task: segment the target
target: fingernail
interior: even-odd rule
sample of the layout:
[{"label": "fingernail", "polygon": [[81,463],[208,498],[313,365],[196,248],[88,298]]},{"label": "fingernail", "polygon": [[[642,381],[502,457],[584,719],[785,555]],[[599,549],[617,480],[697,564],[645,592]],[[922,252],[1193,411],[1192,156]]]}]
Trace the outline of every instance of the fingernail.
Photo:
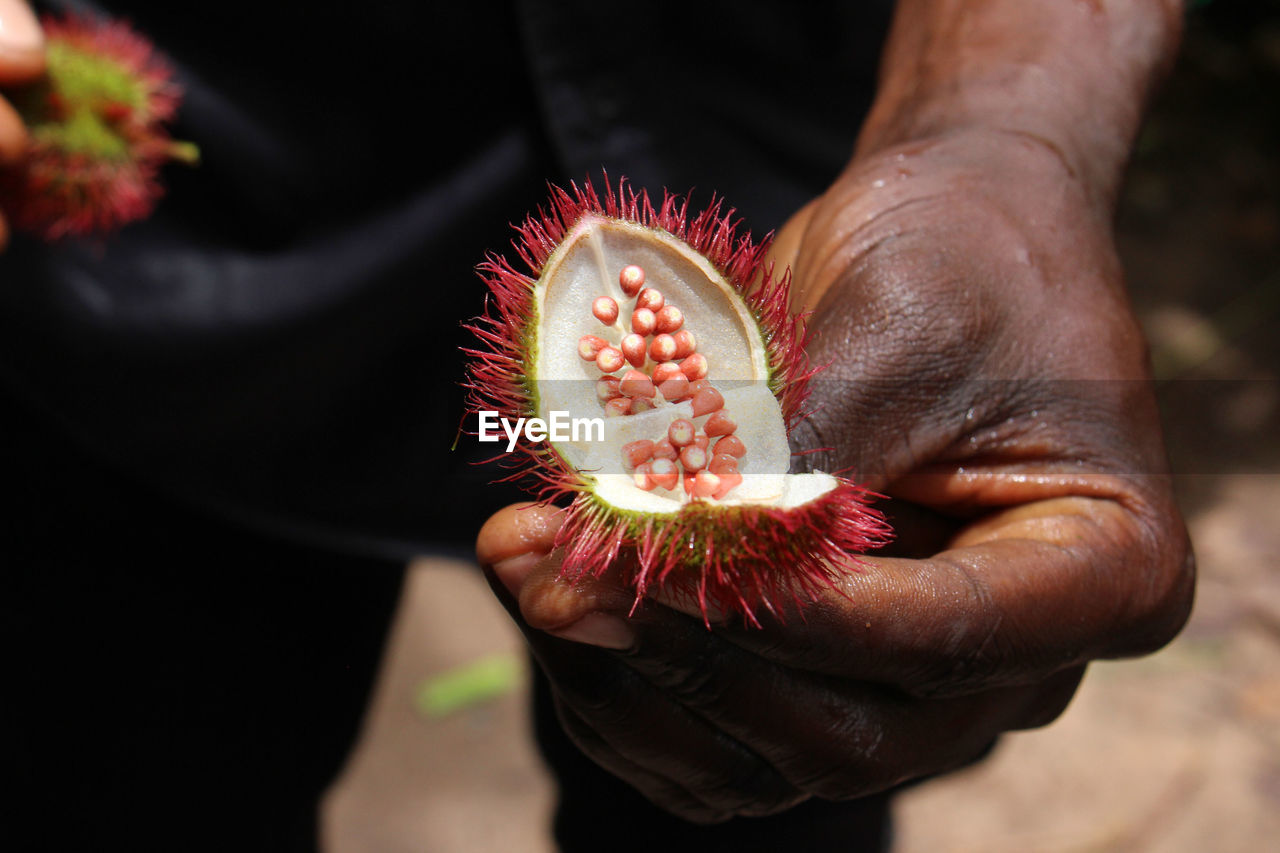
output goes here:
[{"label": "fingernail", "polygon": [[562,639],[617,650],[625,650],[631,648],[635,641],[635,634],[631,627],[620,618],[609,614],[592,612],[566,627],[547,632]]},{"label": "fingernail", "polygon": [[506,589],[514,596],[518,598],[523,585],[532,570],[546,555],[537,553],[527,553],[495,562],[493,568],[494,573]]},{"label": "fingernail", "polygon": [[43,32],[34,14],[24,0],[0,0],[0,52],[29,53],[43,48]]}]

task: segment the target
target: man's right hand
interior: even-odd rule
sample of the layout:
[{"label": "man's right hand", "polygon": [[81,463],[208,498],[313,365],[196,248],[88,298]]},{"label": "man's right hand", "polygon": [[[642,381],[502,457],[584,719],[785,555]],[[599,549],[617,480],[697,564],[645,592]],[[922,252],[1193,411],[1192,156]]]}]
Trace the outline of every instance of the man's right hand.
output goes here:
[{"label": "man's right hand", "polygon": [[[0,0],[0,88],[22,84],[38,78],[45,70],[45,45],[42,31],[38,21],[25,0]],[[21,160],[26,149],[27,133],[18,113],[4,97],[0,95],[0,167],[11,167]],[[7,245],[9,228],[0,210],[0,249]]]}]

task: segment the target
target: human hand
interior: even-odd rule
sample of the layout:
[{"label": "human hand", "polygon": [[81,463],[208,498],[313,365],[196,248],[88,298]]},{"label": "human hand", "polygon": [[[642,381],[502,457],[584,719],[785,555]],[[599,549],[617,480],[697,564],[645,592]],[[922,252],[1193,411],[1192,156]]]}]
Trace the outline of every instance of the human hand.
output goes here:
[{"label": "human hand", "polygon": [[756,631],[722,623],[708,634],[696,606],[677,600],[646,604],[628,620],[633,594],[610,577],[575,586],[559,580],[553,542],[557,515],[547,508],[507,509],[486,525],[477,548],[551,681],[564,726],[588,754],[668,809],[697,821],[777,811],[811,795],[843,800],[971,761],[1003,730],[1047,723],[1065,708],[1087,660],[1156,649],[1178,630],[1189,606],[1191,573],[1185,534],[1170,495],[1142,343],[1124,297],[1108,226],[1051,150],[1017,134],[982,134],[913,144],[860,159],[832,189],[783,229],[776,252],[795,269],[796,297],[816,307],[814,360],[832,364],[814,384],[813,415],[796,434],[801,446],[830,448],[804,459],[825,470],[851,469],[890,497],[902,557],[870,557],[833,592],[787,620]]},{"label": "human hand", "polygon": [[[39,23],[24,0],[0,0],[0,87],[24,83],[36,78],[44,71],[45,61],[43,35]],[[17,112],[4,97],[0,95],[0,168],[11,166],[20,161],[26,150],[27,138],[26,131]],[[7,244],[8,226],[0,210],[0,250]]]},{"label": "human hand", "polygon": [[633,596],[610,576],[576,585],[558,579],[554,510],[506,509],[482,530],[477,551],[550,680],[563,724],[585,752],[665,808],[700,822],[777,811],[809,796],[851,799],[976,758],[1004,730],[1047,723],[1065,707],[1088,660],[1152,651],[1177,633],[1190,607],[1193,571],[1186,534],[1171,496],[1142,340],[1127,304],[1110,235],[1111,207],[1124,157],[1151,80],[1176,41],[1176,16],[1164,3],[1106,4],[1106,15],[1054,4],[903,1],[887,53],[885,81],[854,160],[834,186],[782,229],[773,254],[794,271],[796,300],[815,312],[813,358],[831,365],[814,384],[813,415],[793,436],[807,466],[842,471],[884,493],[898,538],[893,556],[875,556],[801,613],[752,631],[724,622],[702,629],[697,608],[681,600],[647,601],[628,619]]}]

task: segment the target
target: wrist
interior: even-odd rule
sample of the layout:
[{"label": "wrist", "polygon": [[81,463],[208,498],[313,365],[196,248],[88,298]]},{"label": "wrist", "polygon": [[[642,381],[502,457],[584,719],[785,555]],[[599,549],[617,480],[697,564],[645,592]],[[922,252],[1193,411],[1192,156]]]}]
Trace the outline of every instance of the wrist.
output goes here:
[{"label": "wrist", "polygon": [[1055,0],[901,0],[882,66],[880,90],[857,144],[858,159],[910,143],[961,134],[992,132],[1020,136],[1052,153],[1095,201],[1109,212],[1148,95],[1175,52],[1180,32],[1180,0],[1094,0],[1090,3],[1065,3]]}]

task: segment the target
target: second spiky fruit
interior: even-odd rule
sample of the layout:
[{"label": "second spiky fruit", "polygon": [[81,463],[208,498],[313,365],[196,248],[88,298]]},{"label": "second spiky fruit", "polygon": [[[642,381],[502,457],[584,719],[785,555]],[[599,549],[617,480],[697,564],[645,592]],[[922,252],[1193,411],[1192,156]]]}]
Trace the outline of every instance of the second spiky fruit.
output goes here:
[{"label": "second spiky fruit", "polygon": [[172,159],[192,163],[199,157],[194,145],[173,141],[165,125],[174,117],[180,94],[169,65],[143,37],[122,22],[90,17],[46,18],[42,20],[47,48],[47,75],[41,82],[14,94],[13,99],[30,135],[25,162],[0,176],[0,201],[16,228],[48,240],[110,232],[127,223],[149,216],[163,192],[158,176],[161,167]]}]

